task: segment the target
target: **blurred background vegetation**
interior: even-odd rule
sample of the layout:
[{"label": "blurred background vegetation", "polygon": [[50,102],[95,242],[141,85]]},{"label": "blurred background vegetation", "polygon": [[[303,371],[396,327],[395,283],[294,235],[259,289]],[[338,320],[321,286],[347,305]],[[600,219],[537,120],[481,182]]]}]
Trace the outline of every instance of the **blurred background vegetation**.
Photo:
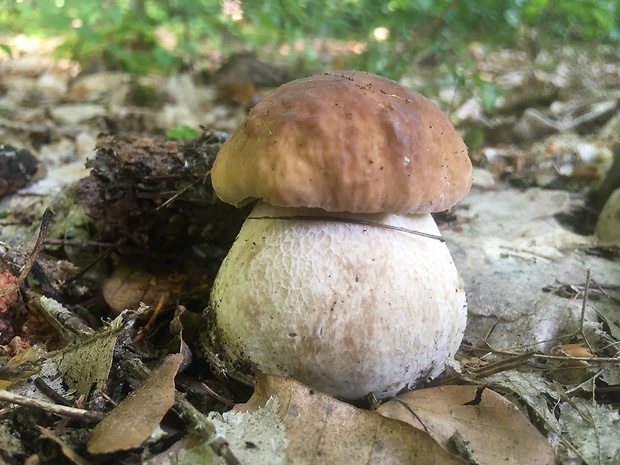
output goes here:
[{"label": "blurred background vegetation", "polygon": [[[213,56],[228,56],[234,53],[252,51],[271,58],[301,74],[317,69],[349,68],[367,70],[397,79],[425,59],[446,63],[467,61],[467,46],[474,42],[490,46],[515,44],[535,54],[536,49],[576,43],[612,43],[620,38],[620,7],[617,0],[481,0],[475,2],[460,0],[264,0],[107,0],[96,2],[77,0],[0,0],[0,36],[19,34],[62,38],[55,54],[85,63],[95,59],[103,60],[107,68],[142,73],[154,70],[173,71],[186,67],[200,67]],[[4,53],[12,54],[11,47],[4,44]]]}]

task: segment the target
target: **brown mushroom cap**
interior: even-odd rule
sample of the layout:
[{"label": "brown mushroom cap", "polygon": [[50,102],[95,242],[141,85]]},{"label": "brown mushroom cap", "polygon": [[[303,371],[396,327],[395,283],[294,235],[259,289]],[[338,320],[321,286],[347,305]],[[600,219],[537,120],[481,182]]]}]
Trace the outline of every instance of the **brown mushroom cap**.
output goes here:
[{"label": "brown mushroom cap", "polygon": [[466,147],[447,118],[436,105],[421,95],[389,79],[365,72],[336,71],[290,82],[277,89],[254,107],[220,150],[212,170],[213,187],[221,201],[240,206],[258,197],[271,205],[290,207],[315,207],[330,211],[348,211],[356,213],[424,213],[440,211],[450,208],[467,193],[471,185],[472,170]]}]

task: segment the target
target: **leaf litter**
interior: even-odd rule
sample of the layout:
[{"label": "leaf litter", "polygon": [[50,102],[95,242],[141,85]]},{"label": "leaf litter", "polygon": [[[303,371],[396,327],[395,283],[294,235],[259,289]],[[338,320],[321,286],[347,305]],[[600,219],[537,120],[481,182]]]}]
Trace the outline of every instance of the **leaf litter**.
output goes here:
[{"label": "leaf litter", "polygon": [[[549,67],[548,55],[529,65],[513,50],[476,55],[476,68],[482,79],[502,87],[503,97],[483,105],[452,88],[437,96],[440,104],[454,103],[460,127],[474,137],[479,130],[490,144],[471,151],[478,168],[473,191],[442,229],[467,286],[470,312],[469,332],[459,354],[459,363],[431,388],[404,393],[373,411],[344,403],[285,378],[259,376],[253,394],[229,380],[213,377],[195,352],[192,364],[186,349],[197,327],[196,319],[182,315],[180,304],[199,312],[205,289],[192,293],[196,268],[207,273],[198,280],[207,288],[244,215],[213,202],[207,179],[208,167],[224,137],[218,131],[231,129],[244,111],[200,108],[208,94],[187,76],[174,77],[160,87],[181,88],[165,110],[125,108],[115,123],[142,132],[138,136],[108,135],[96,140],[95,133],[114,129],[100,124],[116,119],[107,106],[84,103],[95,96],[122,106],[130,78],[119,73],[101,74],[68,85],[71,106],[57,104],[50,113],[30,114],[29,119],[0,120],[1,134],[15,147],[28,145],[24,136],[45,134],[53,140],[34,153],[51,170],[17,182],[27,186],[2,200],[2,252],[3,262],[18,277],[27,259],[35,278],[21,279],[20,297],[0,317],[17,333],[5,347],[0,372],[2,390],[15,400],[4,399],[0,425],[1,459],[11,464],[38,457],[31,444],[14,438],[37,437],[73,464],[91,460],[94,450],[100,463],[258,463],[259,456],[268,463],[520,463],[553,463],[552,451],[559,463],[613,464],[618,462],[618,301],[618,245],[600,243],[594,235],[593,218],[617,183],[611,175],[600,182],[616,151],[619,97],[608,72],[596,81],[560,53],[557,74],[529,67]],[[197,142],[170,142],[144,133],[162,131],[161,121],[214,125]],[[28,245],[45,204],[62,205],[45,251]],[[117,276],[112,292],[113,312],[100,302],[102,283],[123,265],[141,276],[134,281]],[[80,204],[104,229],[80,216],[77,228],[64,221],[74,210],[76,190]],[[160,288],[160,276],[177,267],[177,276]],[[161,313],[155,312],[161,293],[172,297]],[[602,187],[590,190],[591,205],[579,194],[598,181]],[[209,215],[198,214],[197,199],[212,206]],[[180,254],[179,242],[193,248],[189,258]],[[574,85],[583,86],[579,99],[569,100]],[[97,145],[90,173],[82,167]],[[534,98],[558,99],[547,109]],[[60,274],[57,256],[72,264]],[[171,255],[196,267],[178,268]],[[134,284],[137,298],[122,300]],[[39,401],[17,409],[23,397]],[[588,268],[593,273],[589,293],[585,278]],[[68,190],[59,188],[70,182],[80,182]],[[99,255],[98,267],[88,262]],[[156,296],[146,300],[144,289]]]}]

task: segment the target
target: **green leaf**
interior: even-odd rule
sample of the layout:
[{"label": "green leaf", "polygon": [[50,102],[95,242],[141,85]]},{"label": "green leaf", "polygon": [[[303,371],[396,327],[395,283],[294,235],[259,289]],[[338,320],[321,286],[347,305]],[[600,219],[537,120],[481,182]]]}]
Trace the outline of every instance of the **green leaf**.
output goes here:
[{"label": "green leaf", "polygon": [[5,44],[0,43],[0,49],[4,51],[8,56],[12,58],[13,56],[11,47]]},{"label": "green leaf", "polygon": [[166,137],[172,139],[195,139],[200,135],[197,131],[190,127],[186,125],[179,125],[169,129],[166,133]]},{"label": "green leaf", "polygon": [[496,101],[501,95],[501,89],[497,85],[480,81],[479,86],[479,93],[481,101],[485,110],[489,110],[493,107]]}]

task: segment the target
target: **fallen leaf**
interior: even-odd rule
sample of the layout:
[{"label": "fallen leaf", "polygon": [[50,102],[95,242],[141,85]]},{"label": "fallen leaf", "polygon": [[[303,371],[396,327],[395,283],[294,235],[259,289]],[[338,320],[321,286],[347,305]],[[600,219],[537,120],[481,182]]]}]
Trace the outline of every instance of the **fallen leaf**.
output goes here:
[{"label": "fallen leaf", "polygon": [[[572,344],[565,344],[558,347],[556,351],[557,353],[565,355],[571,358],[575,357],[578,358],[589,358],[593,356],[589,349],[585,347],[583,343],[574,343]],[[585,367],[590,366],[588,362],[584,360],[568,360],[566,364],[567,366],[576,367]]]},{"label": "fallen leaf", "polygon": [[515,405],[499,394],[489,389],[484,389],[480,395],[476,386],[443,386],[406,392],[380,406],[378,412],[387,417],[401,420],[427,432],[442,445],[449,449],[456,447],[462,455],[465,447],[470,462],[480,465],[512,464],[549,465],[555,464],[554,453],[546,438],[540,433],[518,409]]},{"label": "fallen leaf", "polygon": [[114,350],[118,336],[125,326],[125,319],[120,315],[106,327],[86,339],[81,340],[78,344],[54,353],[45,363],[52,372],[57,371],[62,374],[64,381],[79,394],[89,396],[99,391],[107,381],[112,364]]},{"label": "fallen leaf", "polygon": [[[210,454],[223,456],[225,462],[226,457],[223,453],[233,456],[243,464],[262,465],[283,465],[287,463],[286,456],[287,442],[285,427],[279,415],[279,403],[277,398],[271,396],[262,407],[255,411],[249,412],[230,411],[221,415],[215,412],[211,412],[208,418],[215,427],[215,434],[209,441]],[[225,451],[218,447],[218,440],[220,445],[225,444],[229,450]]]},{"label": "fallen leaf", "polygon": [[118,314],[124,310],[138,308],[141,301],[150,307],[154,308],[162,294],[167,295],[173,290],[169,284],[165,279],[159,278],[154,274],[148,271],[138,268],[134,268],[127,266],[119,266],[105,282],[103,288],[103,295],[106,302],[111,308],[114,314]]},{"label": "fallen leaf", "polygon": [[452,465],[463,465],[467,463],[444,450],[430,435],[404,422],[382,416],[375,411],[362,410],[325,394],[313,390],[290,378],[257,374],[254,394],[246,404],[236,405],[235,412],[257,412],[267,404],[268,400],[275,397],[278,401],[278,414],[284,426],[288,445],[286,452],[289,463],[302,464],[406,464],[410,463]]},{"label": "fallen leaf", "polygon": [[569,452],[574,458],[578,457],[588,464],[620,464],[620,445],[618,433],[618,424],[620,420],[620,415],[617,411],[581,398],[575,398],[572,405],[567,403],[561,404],[560,409],[560,421],[563,427],[563,439],[567,440],[576,448],[572,452],[569,448]]},{"label": "fallen leaf", "polygon": [[57,446],[64,457],[66,457],[72,464],[79,465],[88,465],[91,463],[82,457],[78,454],[65,442],[54,434],[53,432],[45,428],[38,426],[38,428],[41,434],[41,439],[43,439],[51,442]]},{"label": "fallen leaf", "polygon": [[174,379],[178,369],[183,360],[183,355],[179,353],[165,358],[161,364],[153,370],[147,379],[94,428],[87,447],[90,454],[105,454],[139,447],[157,427],[165,414],[174,405],[175,393]]}]

